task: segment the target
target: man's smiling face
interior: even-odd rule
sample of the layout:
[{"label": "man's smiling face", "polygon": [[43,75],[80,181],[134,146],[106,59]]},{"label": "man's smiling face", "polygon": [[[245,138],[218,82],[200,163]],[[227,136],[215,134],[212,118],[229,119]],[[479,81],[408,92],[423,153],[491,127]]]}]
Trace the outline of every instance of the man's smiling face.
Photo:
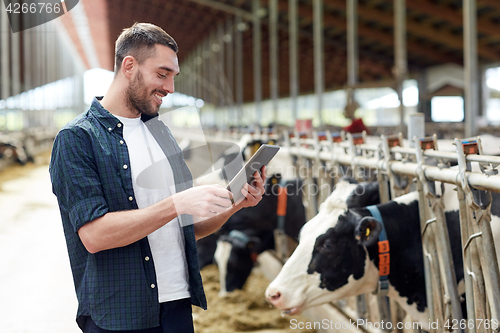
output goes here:
[{"label": "man's smiling face", "polygon": [[131,109],[137,111],[139,115],[143,113],[147,115],[153,116],[157,114],[162,103],[162,97],[174,92],[174,77],[179,74],[179,67],[177,55],[170,47],[157,44],[151,57],[147,58],[143,64],[139,64],[135,73],[126,90],[127,102]]}]

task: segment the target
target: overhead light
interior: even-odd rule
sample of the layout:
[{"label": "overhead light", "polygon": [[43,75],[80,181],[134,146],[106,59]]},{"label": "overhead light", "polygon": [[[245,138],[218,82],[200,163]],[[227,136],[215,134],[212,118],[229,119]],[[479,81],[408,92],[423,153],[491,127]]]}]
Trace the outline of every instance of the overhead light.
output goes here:
[{"label": "overhead light", "polygon": [[212,44],[211,48],[213,52],[219,52],[220,50],[220,45],[216,43]]},{"label": "overhead light", "polygon": [[245,31],[249,28],[248,27],[247,23],[243,22],[241,22],[237,24],[237,30],[241,32]]}]

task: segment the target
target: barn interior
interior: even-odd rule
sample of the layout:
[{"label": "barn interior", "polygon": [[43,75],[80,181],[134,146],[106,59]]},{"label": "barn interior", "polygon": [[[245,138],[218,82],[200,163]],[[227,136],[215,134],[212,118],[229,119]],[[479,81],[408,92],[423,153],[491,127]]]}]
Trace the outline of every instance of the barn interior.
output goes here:
[{"label": "barn interior", "polygon": [[[499,26],[500,6],[495,0],[478,0],[466,6],[459,0],[397,2],[377,0],[343,1],[336,0],[322,1],[227,1],[195,0],[164,3],[157,1],[115,1],[89,0],[77,2],[66,1],[71,13],[29,29],[23,29],[37,23],[34,18],[11,15],[4,11],[2,17],[2,62],[0,115],[2,130],[22,127],[19,112],[33,110],[51,110],[63,114],[70,109],[74,114],[83,112],[92,95],[105,93],[105,88],[97,88],[110,80],[110,74],[86,72],[99,69],[113,72],[114,42],[122,30],[136,22],[149,22],[159,25],[179,41],[179,59],[182,70],[175,85],[179,95],[164,103],[164,108],[173,108],[194,102],[183,97],[194,97],[205,114],[207,124],[223,128],[247,126],[268,126],[275,123],[294,127],[295,120],[312,119],[314,127],[321,128],[348,126],[352,117],[362,118],[375,135],[384,127],[406,126],[409,113],[422,112],[428,125],[437,126],[440,137],[451,137],[462,132],[467,137],[491,130],[498,122],[498,88]],[[57,84],[66,85],[65,103],[57,97]],[[34,103],[36,89],[44,90],[45,102]],[[84,103],[81,94],[87,94]]]}]

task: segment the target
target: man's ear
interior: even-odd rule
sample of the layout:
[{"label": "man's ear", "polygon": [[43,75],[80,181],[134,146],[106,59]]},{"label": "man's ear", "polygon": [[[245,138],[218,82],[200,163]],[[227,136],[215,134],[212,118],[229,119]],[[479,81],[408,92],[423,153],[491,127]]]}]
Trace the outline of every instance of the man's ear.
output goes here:
[{"label": "man's ear", "polygon": [[361,219],[355,230],[354,235],[361,245],[368,246],[372,244],[377,241],[381,231],[382,231],[382,225],[374,217],[368,216]]},{"label": "man's ear", "polygon": [[121,70],[127,79],[131,79],[133,72],[134,68],[137,66],[137,62],[135,58],[134,57],[129,55],[124,58],[122,62]]}]

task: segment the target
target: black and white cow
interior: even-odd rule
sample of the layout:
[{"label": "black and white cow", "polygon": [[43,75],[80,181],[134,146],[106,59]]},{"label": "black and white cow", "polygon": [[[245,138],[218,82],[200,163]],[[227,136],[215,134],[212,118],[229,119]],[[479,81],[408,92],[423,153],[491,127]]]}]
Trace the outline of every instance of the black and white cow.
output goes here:
[{"label": "black and white cow", "polygon": [[[373,292],[377,289],[379,278],[378,235],[381,229],[380,223],[374,219],[366,208],[348,208],[344,200],[345,196],[339,191],[331,195],[321,207],[320,212],[304,226],[301,232],[299,245],[279,274],[266,290],[266,298],[276,307],[280,309],[286,314],[297,314],[308,308],[347,297]],[[413,192],[377,206],[382,216],[390,246],[389,296],[399,303],[415,321],[421,322],[425,330],[428,319],[424,277],[423,259],[417,193]],[[452,185],[446,185],[443,199],[457,281],[463,280],[463,268],[457,197]],[[500,203],[500,194],[493,193],[492,226],[494,239],[499,241],[500,209],[495,203]]]},{"label": "black and white cow", "polygon": [[25,142],[27,141],[23,134],[24,133],[12,133],[14,134],[6,135],[0,134],[0,159],[12,160],[24,165],[29,161],[33,161],[33,157],[27,151]]},{"label": "black and white cow", "polygon": [[[257,237],[262,241],[257,245],[268,246],[269,242],[273,241],[273,231],[277,225],[277,196],[281,175],[276,174],[268,177],[265,184],[265,192],[261,201],[257,206],[243,209],[233,214],[223,226],[216,232],[208,236],[197,241],[200,266],[202,268],[207,265],[213,263],[213,258],[216,251],[218,241],[221,236],[224,236],[221,240],[229,242],[233,239],[228,234],[235,229],[246,234],[247,238],[240,234],[235,244],[240,245],[249,237]],[[288,192],[287,218],[285,219],[286,233],[293,238],[297,239],[300,229],[305,224],[305,214],[301,196],[299,196],[302,183],[299,179],[285,181]],[[258,251],[262,252],[259,247],[254,247],[252,243],[252,253]]]},{"label": "black and white cow", "polygon": [[[272,175],[266,179],[265,192],[261,201],[257,206],[240,210],[229,219],[218,232],[219,236],[214,256],[220,271],[221,294],[236,289],[241,289],[246,281],[254,265],[258,253],[274,248],[274,231],[277,227],[278,189],[280,185],[280,175]],[[304,206],[302,200],[302,181],[298,179],[284,181],[284,185],[287,190],[287,203],[285,221],[285,233],[293,239],[297,239],[300,229],[306,222]]]},{"label": "black and white cow", "polygon": [[[242,288],[252,269],[257,255],[267,250],[274,249],[274,230],[277,226],[277,186],[280,179],[273,176],[266,181],[266,194],[256,207],[240,211],[231,217],[224,227],[234,230],[227,235],[221,236],[218,240],[215,255],[220,275],[221,295],[234,290]],[[288,197],[287,208],[285,220],[285,234],[297,241],[300,230],[305,223],[305,211],[302,203],[301,184],[300,180],[286,181]],[[379,203],[378,183],[358,183],[352,179],[345,178],[338,183],[343,190],[348,189],[349,194],[346,198],[347,206],[352,207],[359,207]]]},{"label": "black and white cow", "polygon": [[[217,245],[217,241],[221,235],[226,235],[232,230],[249,230],[248,234],[251,235],[256,229],[261,231],[263,224],[267,236],[272,225],[275,226],[277,222],[269,223],[267,222],[275,217],[276,213],[275,209],[271,212],[264,211],[261,207],[257,209],[245,209],[244,211],[236,213],[218,232],[197,241],[199,257],[200,269],[214,262],[213,258]],[[204,171],[201,176],[197,177],[194,181],[196,185],[201,185],[218,184],[226,188],[228,182],[239,170],[250,156],[251,149],[245,149],[255,142],[253,142],[252,134],[245,134],[240,139],[237,144],[227,149],[208,170]],[[285,180],[289,181],[289,187],[295,180],[293,162],[287,147],[282,147],[266,167],[267,174],[271,183],[273,175],[279,175]],[[204,146],[192,151],[209,154],[209,151],[203,151]],[[276,203],[276,199],[268,198],[264,201],[271,201],[270,206]],[[295,238],[298,233],[298,229],[290,232]],[[300,227],[306,222],[301,220]],[[270,205],[263,204],[259,205],[263,207]],[[301,219],[301,214],[296,218]],[[286,225],[295,225],[295,223],[288,224]]]}]

